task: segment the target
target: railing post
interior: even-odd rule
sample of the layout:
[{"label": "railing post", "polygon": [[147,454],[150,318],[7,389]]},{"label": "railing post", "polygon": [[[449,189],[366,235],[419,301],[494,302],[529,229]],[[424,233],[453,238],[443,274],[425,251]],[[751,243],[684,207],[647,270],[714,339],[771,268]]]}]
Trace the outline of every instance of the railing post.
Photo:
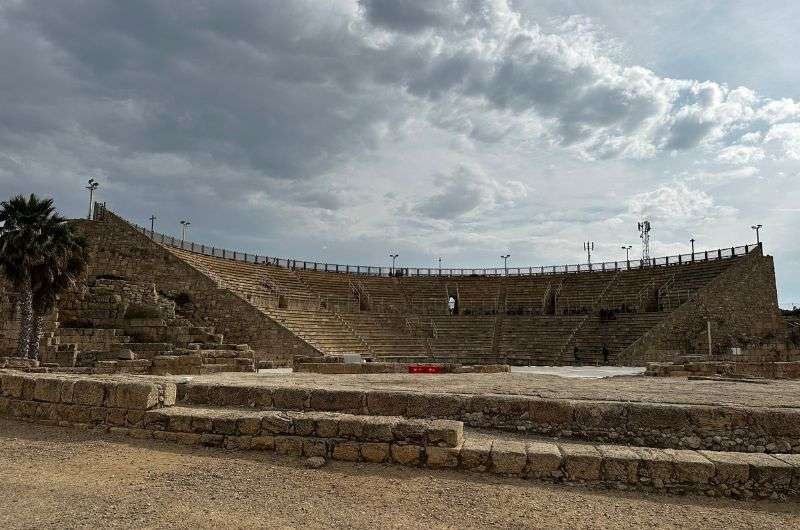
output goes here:
[{"label": "railing post", "polygon": [[731,247],[732,257],[735,257],[736,256],[735,247]]},{"label": "railing post", "polygon": [[707,261],[709,260],[708,251],[705,251],[704,254],[704,260]]},{"label": "railing post", "polygon": [[718,255],[718,259],[722,260],[722,256],[721,249],[718,249],[717,253]]}]

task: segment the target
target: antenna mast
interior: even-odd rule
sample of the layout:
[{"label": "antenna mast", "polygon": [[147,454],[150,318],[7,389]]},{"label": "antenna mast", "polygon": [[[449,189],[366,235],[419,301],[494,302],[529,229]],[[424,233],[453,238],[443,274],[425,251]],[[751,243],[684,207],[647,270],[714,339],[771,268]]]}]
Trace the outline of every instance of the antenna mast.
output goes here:
[{"label": "antenna mast", "polygon": [[642,262],[646,265],[650,265],[650,235],[651,225],[649,220],[645,220],[638,223],[638,228],[640,233],[640,237],[642,241]]}]

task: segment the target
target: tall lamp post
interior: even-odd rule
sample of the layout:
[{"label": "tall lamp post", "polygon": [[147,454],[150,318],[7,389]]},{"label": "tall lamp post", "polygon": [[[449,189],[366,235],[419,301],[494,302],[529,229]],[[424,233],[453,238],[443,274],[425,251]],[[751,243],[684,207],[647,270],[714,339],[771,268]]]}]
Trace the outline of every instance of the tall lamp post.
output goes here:
[{"label": "tall lamp post", "polygon": [[505,276],[508,276],[508,269],[507,262],[508,258],[512,255],[508,254],[507,254],[499,256],[504,260],[504,272]]},{"label": "tall lamp post", "polygon": [[187,220],[181,220],[180,222],[182,229],[181,242],[181,246],[183,246],[185,240],[186,232],[187,228],[192,224]]},{"label": "tall lamp post", "polygon": [[99,188],[99,183],[92,178],[90,178],[86,187],[87,190],[89,190],[89,200],[88,219],[91,220],[93,211],[93,194],[95,190]]},{"label": "tall lamp post", "polygon": [[395,271],[395,269],[396,259],[400,256],[398,255],[400,254],[397,253],[393,254],[389,254],[389,255],[392,259],[391,275],[394,275]]},{"label": "tall lamp post", "polygon": [[695,241],[697,241],[693,238],[690,239],[691,249],[691,261],[694,261],[695,257]]},{"label": "tall lamp post", "polygon": [[151,226],[151,238],[154,234],[154,223],[156,219],[157,221],[157,217],[153,214],[149,218]]},{"label": "tall lamp post", "polygon": [[620,248],[626,251],[626,261],[630,261],[629,255],[629,251],[632,249],[632,245],[623,246]]},{"label": "tall lamp post", "polygon": [[442,256],[438,257],[438,272],[441,277],[442,269]]},{"label": "tall lamp post", "polygon": [[762,224],[758,224],[756,225],[752,225],[751,227],[756,233],[757,240],[757,244],[760,245],[760,230],[763,226]]}]

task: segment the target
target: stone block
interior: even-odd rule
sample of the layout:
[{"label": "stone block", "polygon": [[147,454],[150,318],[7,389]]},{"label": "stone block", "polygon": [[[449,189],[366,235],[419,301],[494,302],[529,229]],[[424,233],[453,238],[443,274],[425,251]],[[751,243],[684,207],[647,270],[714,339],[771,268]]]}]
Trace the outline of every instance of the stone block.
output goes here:
[{"label": "stone block", "polygon": [[204,434],[200,434],[200,444],[207,447],[221,447],[224,445],[225,435],[206,433],[202,433]]},{"label": "stone block", "polygon": [[218,406],[250,407],[255,404],[255,398],[251,392],[251,387],[231,385],[212,386],[209,393],[211,404]]},{"label": "stone block", "polygon": [[458,466],[459,462],[460,447],[441,447],[429,446],[425,448],[426,458],[426,463],[428,467],[437,468],[454,468]]},{"label": "stone block", "polygon": [[[185,432],[189,433],[193,432],[197,432],[193,426],[193,418],[189,415],[169,415],[168,430],[176,432]],[[213,423],[208,429],[204,429],[203,432],[209,432],[213,427]]]},{"label": "stone block", "polygon": [[532,399],[529,404],[530,408],[529,413],[530,420],[535,424],[555,426],[557,428],[565,428],[571,424],[573,409],[572,402],[564,400],[540,399]]},{"label": "stone block", "polygon": [[310,392],[306,389],[286,388],[274,388],[272,394],[273,406],[278,409],[289,410],[307,410]]},{"label": "stone block", "polygon": [[270,434],[291,434],[293,431],[293,423],[290,417],[286,413],[270,411],[272,412],[264,412],[262,419],[262,432]]},{"label": "stone block", "polygon": [[492,439],[481,439],[469,438],[464,441],[461,450],[461,467],[468,470],[484,471],[489,468],[491,461]]},{"label": "stone block", "polygon": [[630,448],[625,446],[607,445],[598,445],[597,448],[603,458],[602,469],[602,480],[634,484],[638,483],[638,468],[640,460],[639,455]]},{"label": "stone block", "polygon": [[53,403],[59,403],[61,394],[61,380],[53,378],[37,378],[34,389],[34,399],[37,401]]},{"label": "stone block", "polygon": [[252,450],[271,451],[275,449],[275,436],[270,436],[263,435],[261,436],[252,436],[250,446]]},{"label": "stone block", "polygon": [[359,440],[363,438],[364,434],[364,427],[368,419],[366,416],[351,416],[349,415],[340,417],[338,424],[339,424],[339,431],[338,436],[344,438]]},{"label": "stone block", "polygon": [[200,404],[210,404],[211,389],[212,385],[192,383],[189,383],[186,388],[186,399],[189,403]]},{"label": "stone block", "polygon": [[720,484],[743,483],[749,481],[750,471],[749,459],[745,453],[739,453],[702,450],[698,452],[714,464],[716,470],[713,482]]},{"label": "stone block", "polygon": [[275,444],[275,451],[279,454],[296,457],[302,456],[303,452],[303,438],[295,436],[276,436],[274,440]]},{"label": "stone block", "polygon": [[772,485],[774,489],[780,491],[788,488],[792,479],[793,467],[788,463],[771,455],[760,453],[747,453],[750,470],[750,479],[760,483],[767,483]]},{"label": "stone block", "polygon": [[62,381],[61,390],[60,401],[63,403],[73,403],[74,390],[75,380],[70,379]]},{"label": "stone block", "polygon": [[579,444],[559,444],[563,457],[563,466],[566,478],[569,480],[590,481],[598,481],[601,475],[602,457],[600,453],[594,446]]},{"label": "stone block", "polygon": [[237,423],[237,429],[240,434],[245,435],[255,435],[260,434],[262,418],[257,415],[247,416],[238,418]]},{"label": "stone block", "polygon": [[137,382],[122,382],[109,386],[106,401],[107,406],[128,409],[147,410],[156,407],[159,403],[159,391],[157,386],[151,383]]},{"label": "stone block", "polygon": [[492,469],[495,473],[521,475],[527,466],[527,453],[526,444],[522,442],[502,440],[494,440],[491,449],[491,457]]},{"label": "stone block", "polygon": [[178,399],[178,389],[176,384],[167,382],[168,383],[161,383],[160,386],[161,401],[163,406],[167,407],[175,405]]},{"label": "stone block", "polygon": [[553,473],[559,472],[563,459],[560,449],[556,444],[544,442],[529,442],[526,447],[527,457],[527,468],[530,475],[537,478],[551,477]]},{"label": "stone block", "polygon": [[366,392],[366,401],[368,410],[371,415],[390,416],[402,416],[406,415],[409,401],[413,395],[405,392],[394,392],[374,391],[375,390]]},{"label": "stone block", "polygon": [[427,427],[427,445],[441,445],[449,447],[455,447],[462,444],[464,439],[463,432],[463,423],[459,421],[449,420],[432,420]]},{"label": "stone block", "polygon": [[717,406],[691,406],[686,409],[691,424],[699,433],[713,433],[731,431],[735,429],[747,426],[748,422],[748,416],[746,411],[729,407]]},{"label": "stone block", "polygon": [[333,447],[332,458],[336,460],[351,461],[356,461],[360,460],[360,444],[352,441],[337,441]]},{"label": "stone block", "polygon": [[665,449],[664,451],[673,459],[673,473],[672,477],[674,481],[687,484],[708,484],[715,475],[715,468],[714,464],[698,452],[690,450],[683,450]]},{"label": "stone block", "polygon": [[403,444],[392,443],[391,446],[391,456],[393,461],[399,464],[408,466],[419,465],[423,459],[425,448],[417,445]]},{"label": "stone block", "polygon": [[757,409],[750,412],[751,421],[762,428],[764,432],[773,437],[787,437],[796,439],[800,438],[800,411],[787,409]]},{"label": "stone block", "polygon": [[23,391],[23,382],[24,378],[22,376],[9,374],[2,374],[2,381],[3,394],[8,397],[21,400]]},{"label": "stone block", "polygon": [[364,460],[368,462],[379,463],[386,462],[390,456],[390,443],[366,442],[361,444],[361,454]]},{"label": "stone block", "polygon": [[465,403],[462,397],[456,395],[432,393],[410,393],[407,399],[407,405],[406,414],[408,417],[421,418],[458,418],[464,408]]},{"label": "stone block", "polygon": [[792,476],[791,487],[796,490],[800,490],[800,454],[773,454],[773,456],[784,462],[792,467]]},{"label": "stone block", "polygon": [[316,428],[316,422],[313,416],[302,414],[297,414],[292,416],[292,420],[294,433],[299,436],[313,436]]},{"label": "stone block", "polygon": [[208,434],[212,433],[213,429],[213,421],[211,418],[201,417],[192,417],[191,420],[191,428],[194,433]]},{"label": "stone block", "polygon": [[429,424],[426,420],[400,419],[395,425],[393,431],[395,441],[403,441],[425,446],[427,443],[427,432]]},{"label": "stone block", "polygon": [[[145,413],[143,420],[143,427],[148,429],[161,430],[167,430],[168,428],[170,418],[164,411],[164,409],[155,409]],[[114,417],[116,425],[124,425],[127,418],[127,413],[126,409],[110,408],[107,419],[112,416]],[[122,415],[122,423],[117,422],[120,418]],[[122,411],[122,414],[117,413]]]},{"label": "stone block", "polygon": [[201,442],[201,434],[180,432],[181,433],[171,433],[171,436],[174,441],[182,445],[199,445]]},{"label": "stone block", "polygon": [[653,430],[675,432],[690,431],[690,423],[688,410],[692,407],[672,404],[648,403],[629,403],[627,406],[627,424],[629,430]]},{"label": "stone block", "polygon": [[237,419],[235,415],[231,413],[224,413],[219,416],[212,418],[213,432],[217,434],[228,435],[237,435]]},{"label": "stone block", "polygon": [[317,436],[324,438],[333,438],[338,436],[339,429],[338,420],[335,416],[323,416],[318,417],[315,421],[316,428],[315,431]]},{"label": "stone block", "polygon": [[364,422],[362,432],[364,440],[369,440],[379,442],[390,442],[394,440],[393,430],[398,420],[397,418],[374,416],[368,416],[367,422]]},{"label": "stone block", "polygon": [[659,480],[663,482],[668,482],[672,480],[674,458],[664,450],[656,448],[638,447],[632,448],[640,457],[640,471],[644,470],[646,475],[653,480]]},{"label": "stone block", "polygon": [[604,430],[625,428],[627,421],[627,409],[625,404],[619,403],[594,402],[590,401],[578,401],[573,403],[573,421],[575,428],[592,430],[595,429]]},{"label": "stone block", "polygon": [[98,381],[81,379],[76,381],[73,388],[73,399],[74,403],[81,405],[100,406],[104,404],[105,398],[105,388],[103,383]]},{"label": "stone block", "polygon": [[309,400],[309,407],[313,410],[323,411],[346,412],[356,414],[363,412],[365,392],[352,390],[332,390],[316,389],[311,392]]},{"label": "stone block", "polygon": [[303,438],[303,455],[307,457],[319,457],[328,458],[330,453],[330,443],[328,439],[314,438]]}]

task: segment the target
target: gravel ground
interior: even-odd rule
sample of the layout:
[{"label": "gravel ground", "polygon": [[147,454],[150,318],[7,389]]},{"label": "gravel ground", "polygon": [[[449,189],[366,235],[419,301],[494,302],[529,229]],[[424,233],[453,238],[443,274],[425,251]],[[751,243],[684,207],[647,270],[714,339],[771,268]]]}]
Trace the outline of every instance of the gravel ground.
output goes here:
[{"label": "gravel ground", "polygon": [[594,379],[584,378],[570,378],[523,372],[484,374],[463,374],[421,375],[399,374],[335,375],[301,373],[229,373],[202,376],[176,376],[177,379],[255,385],[325,388],[349,388],[421,391],[448,393],[491,393],[529,395],[549,398],[670,403],[741,405],[756,407],[783,407],[800,408],[800,380],[772,380],[767,384],[709,381],[690,381],[686,378],[660,378],[640,376],[623,376]]},{"label": "gravel ground", "polygon": [[659,496],[542,485],[519,480],[454,472],[420,470],[384,465],[332,463],[317,471],[303,468],[300,461],[274,455],[182,447],[158,442],[133,440],[95,433],[0,420],[0,528],[150,527],[207,528],[269,527],[322,528],[466,528],[489,527],[516,528],[800,528],[800,503],[741,502],[709,498]]}]

